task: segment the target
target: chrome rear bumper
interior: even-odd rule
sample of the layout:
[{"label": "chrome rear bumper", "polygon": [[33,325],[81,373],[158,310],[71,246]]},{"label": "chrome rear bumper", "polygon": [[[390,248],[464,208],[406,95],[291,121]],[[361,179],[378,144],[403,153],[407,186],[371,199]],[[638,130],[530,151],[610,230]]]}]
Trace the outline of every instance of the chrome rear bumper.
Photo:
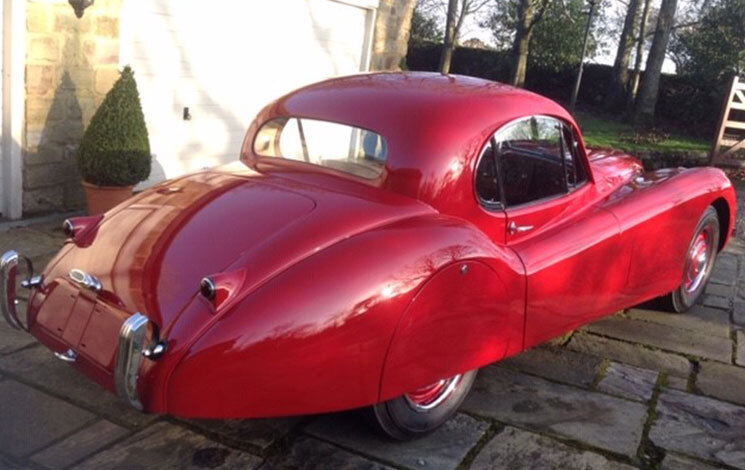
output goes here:
[{"label": "chrome rear bumper", "polygon": [[[164,354],[167,348],[167,342],[160,339],[158,326],[140,313],[135,313],[124,322],[119,331],[116,363],[113,373],[116,392],[126,403],[139,410],[144,410],[138,392],[139,370],[143,357],[155,361]],[[14,251],[8,251],[0,257],[0,311],[7,322],[12,328],[28,331],[28,321],[22,322],[18,316],[16,288],[19,268],[19,264],[23,259],[27,264],[30,278],[21,284],[25,287],[43,287],[42,276],[33,276],[33,267],[28,259]],[[64,353],[55,352],[56,357],[67,362],[75,362],[78,355],[72,348]],[[148,324],[152,333],[150,341],[148,341]]]},{"label": "chrome rear bumper", "polygon": [[[13,328],[28,331],[28,323],[23,323],[19,318],[17,308],[16,287],[16,283],[18,272],[18,267],[21,257],[17,252],[11,250],[3,254],[0,258],[0,310],[7,323]],[[30,268],[30,263],[27,259],[26,261]]]},{"label": "chrome rear bumper", "polygon": [[125,321],[120,330],[117,359],[115,369],[115,382],[117,393],[123,400],[138,410],[142,410],[143,406],[139,398],[138,389],[138,380],[139,368],[144,354],[147,331],[149,321],[143,314],[136,313]]}]

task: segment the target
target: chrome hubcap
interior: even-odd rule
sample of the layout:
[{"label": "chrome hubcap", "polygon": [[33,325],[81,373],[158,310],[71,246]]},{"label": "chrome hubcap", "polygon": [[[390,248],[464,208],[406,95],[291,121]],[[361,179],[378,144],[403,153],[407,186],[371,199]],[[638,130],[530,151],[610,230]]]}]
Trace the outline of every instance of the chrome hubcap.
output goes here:
[{"label": "chrome hubcap", "polygon": [[712,239],[713,233],[713,228],[709,225],[704,228],[697,236],[690,250],[687,258],[683,285],[686,292],[692,293],[698,290],[703,283],[707,275],[713,247]]},{"label": "chrome hubcap", "polygon": [[440,404],[454,392],[462,379],[462,375],[459,374],[450,378],[440,380],[434,383],[417,389],[404,395],[405,398],[409,405],[416,411],[424,412],[432,409]]}]

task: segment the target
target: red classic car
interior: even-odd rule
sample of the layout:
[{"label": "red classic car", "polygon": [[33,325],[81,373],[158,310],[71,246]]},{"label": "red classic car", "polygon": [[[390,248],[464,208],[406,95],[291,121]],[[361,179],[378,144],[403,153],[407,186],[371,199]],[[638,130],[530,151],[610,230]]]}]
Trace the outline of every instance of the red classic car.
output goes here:
[{"label": "red classic car", "polygon": [[[587,152],[575,120],[560,105],[530,92],[479,79],[420,73],[379,73],[333,79],[297,90],[267,106],[250,126],[238,162],[168,181],[141,193],[106,214],[66,220],[67,243],[41,273],[21,276],[25,257],[11,251],[1,257],[0,305],[9,324],[29,331],[60,358],[143,412],[205,418],[271,417],[367,407],[386,434],[403,439],[426,433],[445,421],[464,399],[479,369],[617,310],[666,294],[674,311],[686,311],[702,293],[716,256],[733,233],[736,195],[726,175],[716,168],[676,169],[645,172],[638,160],[618,152]],[[16,277],[30,290],[27,314],[16,312]]]}]

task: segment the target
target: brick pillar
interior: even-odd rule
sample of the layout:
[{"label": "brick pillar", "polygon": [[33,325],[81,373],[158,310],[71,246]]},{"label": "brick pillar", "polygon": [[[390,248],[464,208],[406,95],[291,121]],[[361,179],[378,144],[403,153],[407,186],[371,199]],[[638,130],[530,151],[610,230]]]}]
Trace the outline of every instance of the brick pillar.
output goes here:
[{"label": "brick pillar", "polygon": [[98,0],[86,10],[82,19],[78,19],[66,0],[27,0],[27,33],[25,138],[23,147],[23,210],[26,215],[46,212],[78,209],[84,206],[84,199],[76,162],[76,151],[84,130],[93,114],[118,76],[119,46],[119,17],[121,0]]},{"label": "brick pillar", "polygon": [[415,0],[380,0],[376,23],[371,62],[371,70],[399,70],[401,61],[405,58],[408,48],[408,43]]}]

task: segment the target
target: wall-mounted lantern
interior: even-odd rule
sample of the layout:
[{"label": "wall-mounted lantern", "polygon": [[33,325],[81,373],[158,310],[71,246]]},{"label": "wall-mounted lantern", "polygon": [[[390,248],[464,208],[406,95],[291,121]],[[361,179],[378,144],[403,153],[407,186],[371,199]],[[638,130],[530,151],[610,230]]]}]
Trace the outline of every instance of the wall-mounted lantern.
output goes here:
[{"label": "wall-mounted lantern", "polygon": [[82,18],[85,9],[93,4],[95,0],[68,0],[74,11],[77,18]]}]

